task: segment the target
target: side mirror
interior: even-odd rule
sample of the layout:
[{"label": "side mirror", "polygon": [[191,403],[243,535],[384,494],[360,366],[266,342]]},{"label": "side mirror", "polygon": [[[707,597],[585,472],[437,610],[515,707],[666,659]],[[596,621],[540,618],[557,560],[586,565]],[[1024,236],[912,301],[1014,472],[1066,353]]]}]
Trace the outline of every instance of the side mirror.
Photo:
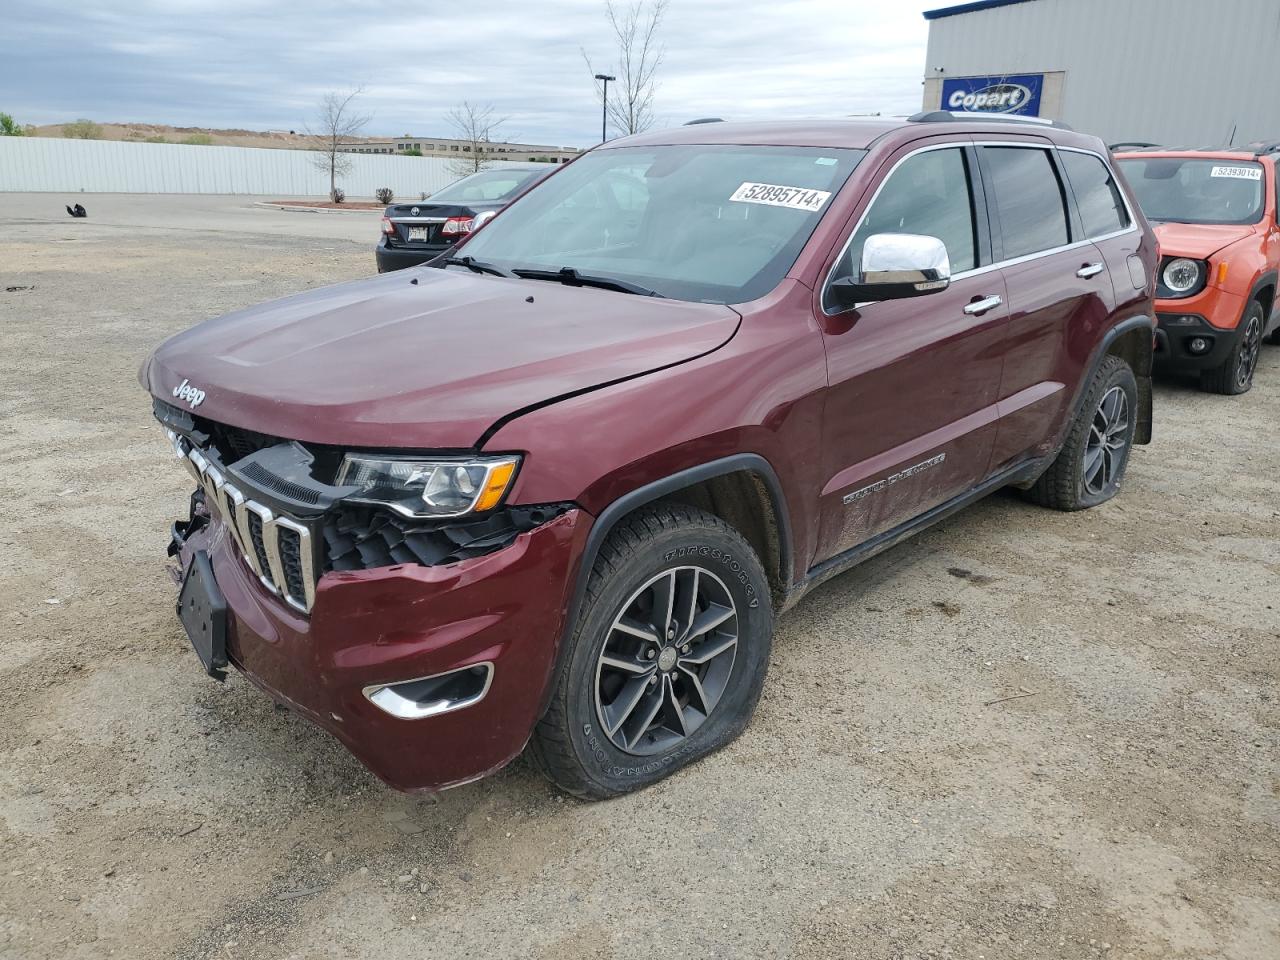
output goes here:
[{"label": "side mirror", "polygon": [[857,303],[922,296],[943,291],[949,286],[951,273],[948,255],[944,244],[937,238],[923,235],[886,233],[869,236],[864,243],[858,275],[833,281],[829,288],[832,299],[843,308],[853,308]]}]

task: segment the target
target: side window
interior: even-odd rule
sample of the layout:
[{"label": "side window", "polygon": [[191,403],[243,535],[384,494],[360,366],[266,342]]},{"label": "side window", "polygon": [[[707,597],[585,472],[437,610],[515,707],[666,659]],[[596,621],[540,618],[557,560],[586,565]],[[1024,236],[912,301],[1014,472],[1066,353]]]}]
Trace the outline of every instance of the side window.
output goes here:
[{"label": "side window", "polygon": [[1092,238],[1122,230],[1131,224],[1119,189],[1103,161],[1094,155],[1069,151],[1058,151],[1080,212],[1086,236]]},{"label": "side window", "polygon": [[1047,150],[1033,147],[983,147],[983,159],[990,172],[994,206],[1003,243],[1003,259],[1013,259],[1065,245],[1070,241],[1062,188]]},{"label": "side window", "polygon": [[922,152],[908,158],[887,179],[854,234],[833,275],[833,279],[852,276],[860,263],[863,245],[869,236],[885,233],[910,233],[936,237],[945,244],[953,273],[971,270],[976,266],[975,224],[967,164],[962,149],[947,148]]}]

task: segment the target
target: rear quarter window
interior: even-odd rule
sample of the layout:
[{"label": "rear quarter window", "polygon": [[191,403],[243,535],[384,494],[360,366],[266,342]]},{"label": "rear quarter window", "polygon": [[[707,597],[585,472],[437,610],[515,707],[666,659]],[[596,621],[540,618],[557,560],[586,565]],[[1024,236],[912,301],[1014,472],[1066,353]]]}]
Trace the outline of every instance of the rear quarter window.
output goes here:
[{"label": "rear quarter window", "polygon": [[1130,225],[1130,219],[1121,194],[1106,164],[1096,155],[1063,150],[1059,154],[1079,210],[1086,236],[1094,238],[1122,230]]}]

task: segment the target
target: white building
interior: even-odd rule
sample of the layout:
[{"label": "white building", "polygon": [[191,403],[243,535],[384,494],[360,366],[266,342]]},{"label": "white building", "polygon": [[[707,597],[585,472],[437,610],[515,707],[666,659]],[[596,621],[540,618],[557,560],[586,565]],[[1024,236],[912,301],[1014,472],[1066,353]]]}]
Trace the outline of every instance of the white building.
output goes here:
[{"label": "white building", "polygon": [[1280,44],[1280,0],[980,0],[925,12],[929,27],[923,109],[1020,113],[1062,120],[1079,130],[1095,134],[1109,143],[1120,141],[1197,146],[1280,139],[1280,74],[1275,63]]}]

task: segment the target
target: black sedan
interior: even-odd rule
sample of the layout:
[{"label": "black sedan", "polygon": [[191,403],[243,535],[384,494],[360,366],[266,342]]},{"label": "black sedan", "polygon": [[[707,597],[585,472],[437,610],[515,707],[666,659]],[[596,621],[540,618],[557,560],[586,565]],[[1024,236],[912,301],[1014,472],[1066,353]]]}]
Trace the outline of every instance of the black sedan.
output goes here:
[{"label": "black sedan", "polygon": [[388,206],[382,219],[382,236],[376,248],[377,267],[380,273],[417,265],[434,258],[492,218],[506,204],[552,172],[555,166],[540,169],[486,170],[464,177],[419,203],[401,203]]}]

